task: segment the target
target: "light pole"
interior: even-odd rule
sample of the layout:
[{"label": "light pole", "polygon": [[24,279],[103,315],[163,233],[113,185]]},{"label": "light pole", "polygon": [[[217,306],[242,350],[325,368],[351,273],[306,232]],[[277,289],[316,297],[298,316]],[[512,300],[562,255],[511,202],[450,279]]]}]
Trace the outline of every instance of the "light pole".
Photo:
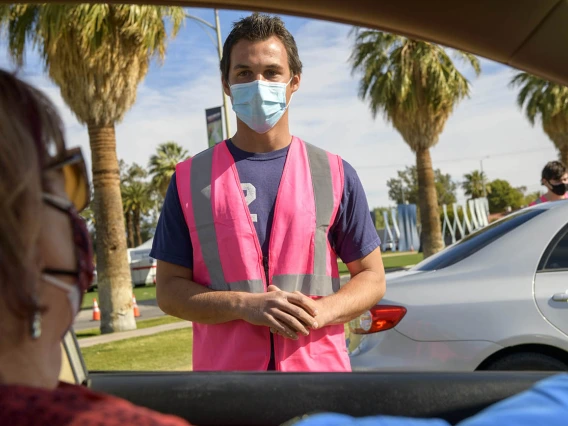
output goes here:
[{"label": "light pole", "polygon": [[[186,17],[206,26],[211,29],[215,31],[217,36],[217,41],[216,43],[210,35],[205,29],[206,33],[212,40],[213,44],[217,46],[219,61],[221,61],[222,57],[222,42],[220,24],[218,9],[214,9],[215,17],[215,25],[212,24],[196,16],[191,15],[186,13]],[[231,137],[230,125],[229,112],[227,97],[225,94],[223,86],[222,85],[223,107],[224,109],[226,137],[228,138]]]},{"label": "light pole", "polygon": [[487,156],[480,159],[480,170],[481,174],[482,186],[483,197],[486,198],[487,196],[486,189],[485,178],[483,168],[483,160],[489,158],[489,156]]}]

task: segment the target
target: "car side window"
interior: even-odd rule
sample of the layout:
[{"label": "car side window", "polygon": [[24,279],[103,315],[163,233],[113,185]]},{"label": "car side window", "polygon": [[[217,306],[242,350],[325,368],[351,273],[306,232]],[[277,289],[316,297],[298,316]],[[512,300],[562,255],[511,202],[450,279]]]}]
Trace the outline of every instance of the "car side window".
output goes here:
[{"label": "car side window", "polygon": [[564,227],[551,243],[550,247],[546,250],[545,254],[543,271],[564,270],[568,270],[568,228]]},{"label": "car side window", "polygon": [[531,209],[527,210],[523,210],[518,213],[502,219],[483,228],[465,237],[456,243],[444,250],[418,264],[415,268],[416,270],[427,271],[439,270],[455,264],[472,255],[503,236],[537,216],[543,213],[545,210],[537,209]]}]

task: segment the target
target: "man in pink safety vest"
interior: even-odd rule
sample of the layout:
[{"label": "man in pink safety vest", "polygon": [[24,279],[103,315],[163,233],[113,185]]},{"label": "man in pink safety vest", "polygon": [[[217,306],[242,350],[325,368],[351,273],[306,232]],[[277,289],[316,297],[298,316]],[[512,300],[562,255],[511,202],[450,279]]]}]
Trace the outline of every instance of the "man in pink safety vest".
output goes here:
[{"label": "man in pink safety vest", "polygon": [[[256,13],[235,23],[224,45],[221,63],[222,83],[237,116],[237,132],[230,138],[178,165],[168,190],[154,239],[151,256],[157,259],[157,302],[166,313],[194,322],[193,369],[203,371],[326,371],[345,372],[351,370],[345,342],[344,324],[374,306],[385,293],[385,279],[379,240],[361,183],[354,169],[338,156],[303,141],[290,133],[288,111],[293,94],[300,88],[302,66],[295,41],[280,18]],[[347,264],[351,278],[341,287],[337,261],[338,256]]]},{"label": "man in pink safety vest", "polygon": [[546,193],[530,204],[530,206],[550,201],[556,201],[566,199],[568,199],[568,172],[565,165],[559,161],[549,161],[542,171],[541,182],[548,190]]}]

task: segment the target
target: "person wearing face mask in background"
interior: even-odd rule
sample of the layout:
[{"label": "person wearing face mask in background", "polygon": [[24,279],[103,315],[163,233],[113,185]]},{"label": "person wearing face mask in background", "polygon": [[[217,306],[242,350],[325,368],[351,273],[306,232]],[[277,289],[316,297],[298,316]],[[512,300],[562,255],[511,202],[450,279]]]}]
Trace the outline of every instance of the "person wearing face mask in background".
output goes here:
[{"label": "person wearing face mask in background", "polygon": [[[224,371],[351,371],[342,324],[365,312],[379,301],[385,292],[385,280],[379,238],[370,217],[366,196],[355,170],[339,157],[307,143],[290,133],[288,112],[293,94],[300,89],[302,66],[294,39],[279,18],[256,13],[235,23],[224,44],[220,66],[225,93],[230,96],[237,119],[237,133],[230,138],[178,165],[169,187],[154,238],[151,256],[157,259],[157,302],[165,313],[194,322],[193,370]],[[337,255],[347,264],[352,279],[340,286]]]},{"label": "person wearing face mask in background", "polygon": [[60,119],[50,101],[41,93],[9,73],[0,70],[0,240],[0,424],[13,426],[36,425],[101,425],[116,426],[125,424],[169,426],[188,425],[183,420],[153,412],[117,398],[92,392],[88,388],[58,382],[61,365],[61,342],[80,308],[83,296],[93,277],[92,247],[85,224],[78,212],[89,204],[89,182],[80,148],[66,149]]},{"label": "person wearing face mask in background", "polygon": [[559,161],[551,161],[546,164],[542,171],[541,182],[548,190],[545,194],[530,204],[530,206],[546,202],[568,199],[568,172],[565,165]]}]

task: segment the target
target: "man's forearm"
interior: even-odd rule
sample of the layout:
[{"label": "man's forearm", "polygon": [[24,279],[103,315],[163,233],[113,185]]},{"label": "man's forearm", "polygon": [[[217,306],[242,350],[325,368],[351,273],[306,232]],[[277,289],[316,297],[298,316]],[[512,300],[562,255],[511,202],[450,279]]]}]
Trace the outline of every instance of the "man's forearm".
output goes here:
[{"label": "man's forearm", "polygon": [[224,291],[214,291],[185,278],[177,277],[171,277],[167,282],[157,283],[157,301],[160,308],[167,314],[190,321],[206,324],[217,324],[242,319],[241,315],[242,311],[244,295],[240,292]]},{"label": "man's forearm", "polygon": [[356,275],[336,293],[318,300],[321,307],[319,310],[320,314],[316,319],[320,322],[327,325],[336,324],[343,324],[357,317],[372,307],[384,296],[385,290],[385,280],[384,273],[377,272],[368,270],[360,272]]}]

